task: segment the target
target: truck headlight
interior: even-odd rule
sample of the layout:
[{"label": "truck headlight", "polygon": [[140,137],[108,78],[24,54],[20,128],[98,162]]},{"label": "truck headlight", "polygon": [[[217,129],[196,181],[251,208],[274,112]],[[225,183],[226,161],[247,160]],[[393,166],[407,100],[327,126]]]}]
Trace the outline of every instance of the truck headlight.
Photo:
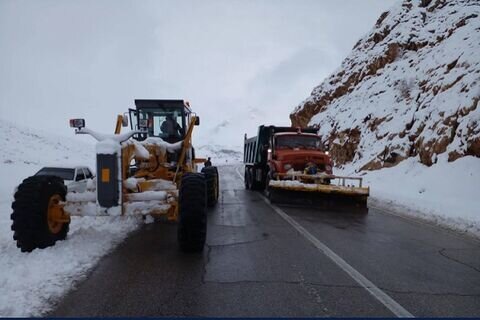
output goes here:
[{"label": "truck headlight", "polygon": [[284,167],[285,170],[290,170],[292,168],[291,164],[285,164]]}]

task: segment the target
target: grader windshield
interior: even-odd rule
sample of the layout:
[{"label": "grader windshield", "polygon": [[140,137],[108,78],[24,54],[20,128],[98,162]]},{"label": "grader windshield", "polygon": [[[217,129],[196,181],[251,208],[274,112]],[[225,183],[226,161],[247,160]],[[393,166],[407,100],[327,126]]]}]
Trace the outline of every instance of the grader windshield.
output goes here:
[{"label": "grader windshield", "polygon": [[146,129],[147,134],[141,134],[134,136],[138,140],[144,140],[148,137],[157,137],[161,138],[165,141],[172,143],[177,142],[183,139],[185,135],[187,125],[191,115],[190,107],[182,100],[135,100],[136,109],[130,109],[130,119],[132,130]]}]

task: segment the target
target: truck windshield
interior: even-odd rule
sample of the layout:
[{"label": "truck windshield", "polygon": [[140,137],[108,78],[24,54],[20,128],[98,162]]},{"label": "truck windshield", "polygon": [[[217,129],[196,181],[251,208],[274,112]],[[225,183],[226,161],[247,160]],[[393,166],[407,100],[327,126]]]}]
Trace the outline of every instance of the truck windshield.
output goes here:
[{"label": "truck windshield", "polygon": [[302,135],[296,134],[298,135],[287,135],[277,136],[275,140],[275,147],[278,149],[287,148],[294,149],[292,148],[313,149],[322,149],[322,145],[319,137]]},{"label": "truck windshield", "polygon": [[45,167],[38,171],[35,175],[50,175],[59,177],[65,180],[73,180],[75,171],[73,168],[63,168]]}]

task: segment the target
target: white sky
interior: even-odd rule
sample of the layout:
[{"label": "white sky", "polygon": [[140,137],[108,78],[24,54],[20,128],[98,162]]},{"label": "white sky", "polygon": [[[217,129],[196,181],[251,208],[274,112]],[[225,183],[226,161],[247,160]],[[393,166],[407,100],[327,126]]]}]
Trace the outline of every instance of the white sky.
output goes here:
[{"label": "white sky", "polygon": [[234,146],[243,144],[243,134],[254,135],[256,126],[266,123],[270,124],[289,125],[289,113],[327,76],[337,68],[356,42],[372,28],[379,15],[397,0],[242,0],[192,1],[54,0],[0,0],[0,117],[29,126],[73,136],[73,130],[68,129],[68,118],[83,117],[92,129],[113,133],[116,115],[132,107],[134,98],[187,99],[201,118],[201,125],[196,134],[197,144],[213,143]]}]

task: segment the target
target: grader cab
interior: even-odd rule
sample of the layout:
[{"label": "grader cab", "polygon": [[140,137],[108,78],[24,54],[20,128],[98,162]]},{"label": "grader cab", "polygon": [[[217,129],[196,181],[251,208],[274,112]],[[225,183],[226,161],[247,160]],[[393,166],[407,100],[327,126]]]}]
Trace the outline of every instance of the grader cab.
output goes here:
[{"label": "grader cab", "polygon": [[[178,240],[180,248],[184,251],[202,251],[206,238],[207,206],[215,206],[219,193],[218,172],[216,167],[204,167],[200,173],[197,169],[197,164],[204,162],[204,159],[196,159],[192,141],[193,127],[199,124],[199,118],[191,111],[189,103],[182,100],[135,100],[136,109],[129,109],[129,115],[118,116],[114,134],[102,134],[86,128],[84,119],[72,119],[69,126],[76,128],[75,134],[89,134],[97,140],[96,149],[97,177],[89,183],[86,191],[81,193],[68,192],[61,178],[53,176],[33,176],[24,180],[17,189],[12,207],[12,228],[17,245],[23,252],[54,245],[56,241],[66,239],[70,221],[72,216],[151,216],[178,222]],[[129,121],[132,130],[126,133],[120,133],[122,126],[127,126]]]}]

